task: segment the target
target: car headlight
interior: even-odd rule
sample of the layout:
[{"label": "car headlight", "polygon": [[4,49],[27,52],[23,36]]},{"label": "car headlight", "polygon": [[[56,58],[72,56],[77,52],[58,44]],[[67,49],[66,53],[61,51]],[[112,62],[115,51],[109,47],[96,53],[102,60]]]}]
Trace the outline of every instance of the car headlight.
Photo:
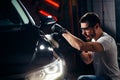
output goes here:
[{"label": "car headlight", "polygon": [[63,65],[64,65],[62,60],[60,59],[58,59],[52,63],[48,65],[43,67],[44,68],[41,68],[36,71],[32,72],[27,75],[26,76],[26,80],[56,80],[57,79],[58,80],[62,75],[63,77],[64,72]]}]

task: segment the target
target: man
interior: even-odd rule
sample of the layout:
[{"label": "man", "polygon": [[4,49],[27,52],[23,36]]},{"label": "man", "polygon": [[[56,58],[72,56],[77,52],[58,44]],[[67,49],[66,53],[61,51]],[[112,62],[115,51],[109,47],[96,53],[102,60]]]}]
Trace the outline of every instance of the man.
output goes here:
[{"label": "man", "polygon": [[100,20],[97,14],[92,12],[89,12],[82,16],[79,22],[82,30],[82,33],[86,38],[89,42],[85,42],[71,34],[71,33],[64,28],[59,25],[55,24],[52,28],[53,31],[62,34],[62,35],[68,42],[72,47],[80,51],[82,51],[82,53],[80,53],[82,59],[86,64],[90,64],[92,61],[94,66],[95,71],[95,75],[83,75],[78,78],[78,80],[120,80],[120,73],[118,65],[117,56],[117,47],[115,41],[112,37],[102,30],[102,29],[101,25]]}]

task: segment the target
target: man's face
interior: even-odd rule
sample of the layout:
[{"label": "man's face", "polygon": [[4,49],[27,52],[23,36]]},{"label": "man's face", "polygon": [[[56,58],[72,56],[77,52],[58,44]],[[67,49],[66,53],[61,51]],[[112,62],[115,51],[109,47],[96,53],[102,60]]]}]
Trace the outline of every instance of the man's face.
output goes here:
[{"label": "man's face", "polygon": [[95,29],[90,27],[87,26],[89,26],[88,23],[81,23],[80,26],[81,24],[82,33],[86,38],[86,40],[90,41],[92,41],[90,40],[96,36]]}]

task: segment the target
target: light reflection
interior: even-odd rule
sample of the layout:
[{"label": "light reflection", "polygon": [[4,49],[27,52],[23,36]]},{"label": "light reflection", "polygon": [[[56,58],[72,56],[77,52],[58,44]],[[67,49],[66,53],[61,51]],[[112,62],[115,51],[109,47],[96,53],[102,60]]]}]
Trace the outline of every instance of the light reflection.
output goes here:
[{"label": "light reflection", "polygon": [[44,45],[40,45],[39,49],[42,50],[46,49],[45,48],[45,46]]}]

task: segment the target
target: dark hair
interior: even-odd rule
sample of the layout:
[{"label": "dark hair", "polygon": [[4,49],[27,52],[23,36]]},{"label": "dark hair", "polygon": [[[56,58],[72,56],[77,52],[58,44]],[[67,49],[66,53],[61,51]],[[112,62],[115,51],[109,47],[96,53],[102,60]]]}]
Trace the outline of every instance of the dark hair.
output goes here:
[{"label": "dark hair", "polygon": [[98,22],[100,25],[100,20],[98,15],[96,13],[92,12],[87,12],[87,13],[83,15],[79,21],[79,23],[82,23],[87,22],[89,26],[90,27],[94,27]]}]

